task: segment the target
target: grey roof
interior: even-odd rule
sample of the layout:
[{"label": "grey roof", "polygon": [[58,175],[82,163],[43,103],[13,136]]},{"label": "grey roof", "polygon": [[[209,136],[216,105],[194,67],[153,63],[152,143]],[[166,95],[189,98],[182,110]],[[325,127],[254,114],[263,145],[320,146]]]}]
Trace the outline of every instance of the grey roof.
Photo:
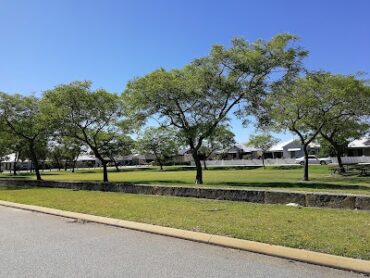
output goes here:
[{"label": "grey roof", "polygon": [[348,147],[353,148],[370,148],[370,137],[362,137],[362,138],[355,140],[349,143]]}]

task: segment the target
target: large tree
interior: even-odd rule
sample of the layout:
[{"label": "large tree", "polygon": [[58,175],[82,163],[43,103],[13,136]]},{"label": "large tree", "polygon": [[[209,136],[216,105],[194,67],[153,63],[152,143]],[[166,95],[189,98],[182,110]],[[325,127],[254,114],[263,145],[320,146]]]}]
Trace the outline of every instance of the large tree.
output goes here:
[{"label": "large tree", "polygon": [[274,85],[273,92],[269,97],[267,101],[270,118],[275,127],[279,130],[288,130],[297,135],[303,147],[305,159],[303,180],[308,181],[308,165],[309,145],[317,136],[320,132],[325,130],[324,126],[330,126],[353,114],[353,99],[360,96],[361,93],[355,90],[340,90],[334,85],[336,77],[329,73],[325,72],[314,72],[302,77],[284,82],[279,82]]},{"label": "large tree", "polygon": [[341,172],[345,171],[341,158],[348,145],[351,140],[359,138],[367,132],[370,126],[365,120],[370,117],[370,88],[368,85],[367,81],[359,79],[356,75],[335,75],[327,73],[323,73],[326,83],[329,88],[326,92],[333,103],[334,100],[338,103],[336,108],[328,111],[327,121],[326,122],[320,131],[321,137],[328,141],[331,145],[335,153],[340,171]]},{"label": "large tree", "polygon": [[275,138],[270,134],[266,133],[261,133],[263,134],[259,134],[251,135],[251,136],[247,144],[250,146],[256,147],[257,148],[261,150],[262,155],[261,155],[263,167],[265,168],[265,160],[264,156],[266,152],[267,151],[274,145],[279,142],[279,140]]},{"label": "large tree", "polygon": [[100,160],[103,167],[103,181],[108,183],[108,176],[107,165],[109,158],[104,155],[105,147],[115,140],[119,132],[118,124],[122,114],[122,101],[120,97],[101,89],[95,90],[91,90],[91,82],[85,81],[77,81],[69,84],[57,86],[52,90],[46,91],[44,95],[44,105],[50,112],[50,119],[58,124],[59,129],[58,131],[61,135],[77,139],[88,146],[94,154],[96,158]]},{"label": "large tree", "polygon": [[333,154],[337,157],[337,161],[339,169],[339,173],[344,173],[345,169],[342,160],[343,155],[347,149],[348,145],[352,140],[357,139],[364,135],[368,132],[370,126],[357,120],[353,118],[344,118],[326,125],[322,128],[320,132],[320,136],[328,142],[333,150]]},{"label": "large tree", "polygon": [[196,166],[196,177],[195,182],[199,184],[203,183],[201,159],[199,152],[204,140],[210,137],[219,125],[225,124],[228,115],[234,107],[243,109],[243,115],[248,115],[258,110],[259,103],[271,85],[273,78],[275,80],[296,74],[299,69],[301,60],[307,53],[303,50],[290,44],[297,38],[291,35],[283,34],[275,37],[268,42],[260,40],[250,43],[242,39],[233,39],[231,48],[225,48],[219,45],[214,46],[210,54],[204,58],[196,59],[190,64],[181,69],[167,71],[163,69],[157,70],[141,78],[135,79],[129,82],[123,95],[131,116],[139,120],[144,120],[153,117],[163,126],[171,126],[180,130],[189,147]]},{"label": "large tree", "polygon": [[37,180],[41,180],[40,168],[39,164],[40,156],[44,155],[47,139],[52,131],[52,126],[48,123],[46,115],[40,110],[40,101],[38,98],[31,96],[22,96],[18,94],[10,95],[4,93],[0,93],[0,119],[2,122],[6,132],[10,133],[22,140],[27,145],[29,157],[31,158],[36,174]]},{"label": "large tree", "polygon": [[150,154],[154,156],[156,160],[160,167],[160,170],[163,171],[163,166],[166,160],[174,156],[177,152],[180,146],[179,138],[177,132],[172,128],[166,128],[162,127],[156,128],[152,127],[146,129],[144,133],[137,141],[136,147],[138,151],[144,154]]}]

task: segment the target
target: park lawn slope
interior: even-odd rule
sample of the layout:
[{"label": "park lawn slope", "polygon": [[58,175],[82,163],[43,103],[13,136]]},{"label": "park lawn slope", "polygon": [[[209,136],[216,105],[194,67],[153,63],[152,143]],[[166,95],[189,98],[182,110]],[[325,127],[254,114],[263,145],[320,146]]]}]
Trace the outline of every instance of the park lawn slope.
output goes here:
[{"label": "park lawn slope", "polygon": [[266,205],[247,203],[161,196],[153,196],[107,192],[77,191],[62,189],[54,189],[40,188],[24,189],[8,187],[0,187],[0,199],[2,200],[53,208],[101,216],[134,221],[215,234],[304,249],[337,255],[370,260],[370,212],[354,211],[327,209],[289,207],[281,205]]}]

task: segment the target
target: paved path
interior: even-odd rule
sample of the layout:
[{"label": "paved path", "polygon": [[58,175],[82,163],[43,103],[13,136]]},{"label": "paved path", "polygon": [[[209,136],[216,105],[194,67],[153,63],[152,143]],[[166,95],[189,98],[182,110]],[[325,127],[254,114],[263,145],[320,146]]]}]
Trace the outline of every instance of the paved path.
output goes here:
[{"label": "paved path", "polygon": [[241,251],[129,230],[91,223],[79,223],[70,219],[3,207],[0,206],[0,277],[140,277],[247,277],[348,277],[365,277],[358,274],[322,267]]}]

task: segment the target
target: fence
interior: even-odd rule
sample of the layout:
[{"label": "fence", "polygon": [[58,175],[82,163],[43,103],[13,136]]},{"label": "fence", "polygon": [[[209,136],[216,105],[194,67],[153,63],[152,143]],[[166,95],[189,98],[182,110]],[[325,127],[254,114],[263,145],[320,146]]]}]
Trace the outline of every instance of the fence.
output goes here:
[{"label": "fence", "polygon": [[[348,164],[365,163],[370,163],[370,156],[360,156],[356,157],[342,157],[342,161],[344,164]],[[332,159],[333,163],[337,163],[337,159],[333,157]]]},{"label": "fence", "polygon": [[[209,166],[261,166],[262,164],[262,160],[260,159],[244,160],[246,159],[241,159],[237,160],[207,160],[206,163]],[[360,156],[358,157],[342,157],[342,160],[344,164],[368,163],[370,163],[370,156]],[[265,164],[268,165],[287,165],[296,164],[296,163],[295,159],[290,159],[286,158],[288,159],[265,159]],[[337,159],[335,157],[331,157],[332,162],[336,164],[337,163]],[[191,164],[194,165],[194,161],[191,161]]]}]

